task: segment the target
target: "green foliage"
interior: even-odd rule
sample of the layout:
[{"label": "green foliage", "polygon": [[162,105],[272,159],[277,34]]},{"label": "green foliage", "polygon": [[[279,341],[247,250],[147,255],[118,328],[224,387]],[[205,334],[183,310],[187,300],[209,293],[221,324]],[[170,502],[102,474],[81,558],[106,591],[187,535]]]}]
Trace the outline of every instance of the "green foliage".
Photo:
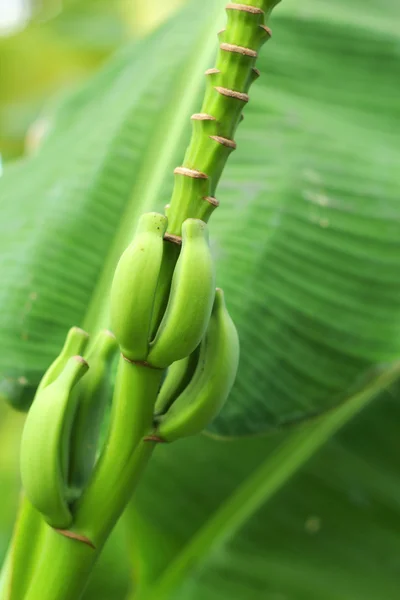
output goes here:
[{"label": "green foliage", "polygon": [[[399,110],[391,95],[395,43],[389,19],[380,21],[381,28],[375,31],[356,26],[356,14],[343,3],[341,15],[349,20],[346,29],[324,20],[307,18],[300,27],[289,3],[278,9],[273,26],[275,39],[262,55],[259,65],[264,76],[254,87],[243,125],[237,135],[238,149],[232,157],[218,194],[221,205],[210,223],[215,255],[219,261],[218,283],[227,290],[227,302],[239,327],[243,352],[238,381],[231,399],[212,431],[228,435],[255,433],[326,410],[341,400],[354,381],[376,363],[392,360],[398,352],[399,270],[396,169],[399,152],[389,124]],[[107,291],[116,259],[128,242],[140,211],[161,208],[169,198],[172,181],[171,171],[186,142],[187,117],[198,105],[203,83],[199,73],[212,63],[215,40],[215,13],[208,9],[200,19],[195,6],[189,6],[180,16],[143,43],[127,48],[59,111],[54,128],[37,157],[9,168],[1,182],[2,262],[2,392],[18,404],[22,395],[30,396],[48,362],[55,355],[67,327],[73,323],[97,330],[107,318]],[[380,69],[371,83],[370,64],[373,57]]]},{"label": "green foliage", "polygon": [[[190,600],[372,600],[396,600],[398,593],[399,518],[398,433],[399,408],[397,399],[387,393],[366,410],[287,484],[283,487],[291,462],[297,462],[309,440],[308,436],[301,442],[298,432],[222,442],[203,437],[185,440],[159,449],[148,468],[128,517],[131,527],[132,555],[139,586],[138,600]],[[239,493],[242,500],[216,543],[202,545],[198,543],[234,502]],[[315,428],[308,426],[304,431],[312,436]],[[169,584],[170,596],[160,593]],[[283,453],[281,449],[289,448],[294,440],[291,453]],[[278,486],[270,493],[277,479],[281,478]],[[244,520],[242,512],[251,506]]]},{"label": "green foliage", "polygon": [[[374,404],[303,469],[297,453],[308,447],[304,460],[319,448],[288,426],[329,411],[315,426],[324,428],[348,403],[353,389],[373,376],[376,367],[399,356],[400,265],[398,183],[399,148],[394,130],[400,115],[394,84],[398,67],[397,2],[390,0],[365,9],[365,2],[284,0],[272,20],[273,38],[258,61],[262,76],[252,89],[250,102],[236,138],[238,149],[232,156],[217,193],[221,205],[209,223],[214,254],[218,261],[218,280],[241,336],[242,356],[237,384],[222,414],[211,427],[214,435],[237,436],[281,429],[268,438],[243,439],[222,443],[203,437],[160,448],[151,463],[130,516],[139,597],[148,598],[148,580],[170,581],[172,599],[337,600],[394,600],[398,597],[398,541],[397,388]],[[0,183],[1,263],[1,394],[17,406],[27,403],[45,368],[59,350],[67,328],[74,324],[94,331],[107,324],[107,293],[116,261],[129,241],[141,211],[160,210],[170,197],[173,167],[180,162],[188,138],[190,113],[198,110],[203,84],[201,72],[212,65],[220,3],[195,2],[151,38],[123,49],[112,62],[58,111],[52,131],[37,156],[8,168]],[[264,466],[267,484],[253,488],[258,500],[237,527],[227,531],[220,543],[192,556],[185,554],[194,533],[203,531],[246,479]],[[288,471],[269,469],[282,442],[290,450]],[[187,555],[190,560],[177,576],[163,571]],[[297,469],[299,475],[283,489],[282,485]],[[320,441],[335,433],[336,425]]]},{"label": "green foliage", "polygon": [[8,160],[22,154],[25,146],[31,150],[35,143],[37,136],[48,127],[49,113],[53,111],[60,97],[64,96],[70,86],[79,83],[104,61],[107,56],[128,36],[127,26],[118,10],[119,0],[88,0],[84,3],[68,0],[63,3],[63,10],[60,10],[60,1],[33,3],[36,9],[33,20],[20,32],[0,38],[0,62],[2,75],[0,83],[0,148],[2,160]]}]

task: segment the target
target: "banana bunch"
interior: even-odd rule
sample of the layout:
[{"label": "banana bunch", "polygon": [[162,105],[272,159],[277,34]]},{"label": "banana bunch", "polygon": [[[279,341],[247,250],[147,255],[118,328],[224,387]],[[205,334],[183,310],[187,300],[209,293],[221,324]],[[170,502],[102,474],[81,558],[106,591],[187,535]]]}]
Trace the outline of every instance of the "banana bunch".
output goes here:
[{"label": "banana bunch", "polygon": [[76,355],[82,355],[89,341],[89,334],[85,331],[77,327],[72,327],[68,333],[63,347],[59,355],[49,367],[42,378],[36,393],[50,384],[61,374],[69,358]]},{"label": "banana bunch", "polygon": [[[157,436],[167,441],[201,432],[216,415],[227,398],[234,381],[238,364],[239,346],[237,332],[226,308],[222,291],[215,288],[215,271],[209,245],[206,223],[197,219],[187,219],[182,226],[182,247],[165,239],[168,218],[158,213],[149,213],[142,216],[133,240],[121,257],[116,269],[111,290],[111,317],[114,334],[104,330],[98,335],[87,354],[88,334],[79,328],[71,328],[60,354],[43,377],[26,420],[21,443],[21,476],[27,497],[51,527],[67,530],[73,524],[75,503],[83,492],[89,492],[102,475],[100,468],[115,470],[115,460],[110,459],[110,443],[117,439],[116,456],[123,456],[123,439],[130,430],[129,456],[134,447],[151,429],[153,416]],[[132,407],[132,411],[121,410],[122,421],[118,422],[118,410],[114,410],[114,420],[95,472],[100,430],[109,391],[109,366],[118,345],[121,351],[120,367],[124,373],[129,366],[129,386],[123,389],[117,384],[114,394],[122,407]],[[160,382],[167,367],[168,371],[160,389]],[[130,400],[121,402],[121,394]]]},{"label": "banana bunch", "polygon": [[[171,275],[171,259],[164,238],[167,227],[167,217],[156,213],[142,215],[134,239],[122,256],[117,267],[111,291],[111,307],[112,327],[123,355],[128,360],[168,371],[157,397],[155,408],[156,435],[167,442],[202,431],[217,414],[228,396],[235,379],[239,356],[239,343],[236,329],[226,308],[222,290],[215,291],[215,271],[209,245],[207,227],[202,220],[188,219],[182,223],[182,248]],[[161,291],[168,291],[168,298],[158,323],[155,316],[162,304]],[[167,286],[168,273],[171,280]]]},{"label": "banana bunch", "polygon": [[[62,351],[43,377],[27,416],[22,436],[20,462],[22,483],[27,497],[35,508],[39,511],[50,526],[60,529],[66,529],[73,523],[71,505],[81,492],[89,477],[95,463],[98,436],[106,401],[107,372],[116,344],[115,338],[108,332],[100,332],[85,360],[82,355],[89,339],[88,334],[75,326],[69,332]],[[90,365],[91,369],[85,377]]]},{"label": "banana bunch", "polygon": [[111,324],[122,353],[125,358],[133,362],[145,362],[153,367],[162,369],[190,355],[200,343],[208,326],[215,294],[215,271],[209,245],[207,227],[203,221],[196,219],[187,219],[182,226],[182,247],[173,272],[166,307],[153,336],[154,314],[155,307],[162,304],[157,296],[165,285],[163,272],[166,252],[165,245],[171,243],[164,240],[167,224],[167,217],[157,213],[148,213],[141,217],[134,239],[123,254],[117,266],[111,290]]},{"label": "banana bunch", "polygon": [[237,331],[226,307],[222,290],[217,289],[210,319],[205,335],[199,347],[192,355],[173,364],[169,370],[157,398],[155,409],[156,435],[168,443],[180,438],[200,433],[215,417],[219,413],[229,394],[235,380],[239,359],[239,341]]}]

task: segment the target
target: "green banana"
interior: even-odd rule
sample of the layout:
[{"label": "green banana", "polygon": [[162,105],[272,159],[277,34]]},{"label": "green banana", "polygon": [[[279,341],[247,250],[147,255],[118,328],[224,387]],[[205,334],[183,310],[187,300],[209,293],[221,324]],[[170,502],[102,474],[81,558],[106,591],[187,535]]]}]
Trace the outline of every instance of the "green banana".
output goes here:
[{"label": "green banana", "polygon": [[77,384],[76,392],[78,397],[76,414],[73,423],[70,452],[69,475],[70,492],[74,497],[78,497],[89,479],[95,462],[101,425],[111,386],[109,381],[108,372],[117,347],[115,336],[108,329],[99,333],[86,357],[90,369],[86,377]]},{"label": "green banana", "polygon": [[150,340],[151,338],[152,340],[156,333],[164,314],[168,302],[173,274],[180,252],[180,247],[178,244],[169,242],[164,242],[164,249],[162,262],[154,304],[153,311]]},{"label": "green banana", "polygon": [[172,364],[168,369],[167,374],[163,382],[160,390],[158,394],[155,406],[155,415],[162,415],[167,411],[176,399],[189,383],[195,371],[198,362],[199,354],[199,346],[192,354]]},{"label": "green banana", "polygon": [[33,505],[43,516],[47,523],[53,527],[63,529],[69,527],[72,522],[72,516],[68,506],[67,472],[68,466],[69,443],[72,423],[76,407],[76,400],[72,391],[75,385],[87,371],[88,365],[82,356],[73,356],[68,361],[63,370],[54,381],[38,392],[28,413],[23,432],[21,443],[21,455],[20,459],[22,483],[28,498]]},{"label": "green banana", "polygon": [[197,219],[187,219],[182,226],[182,249],[173,274],[170,293],[166,309],[154,339],[151,343],[147,360],[153,367],[164,368],[192,353],[198,345],[203,337],[207,327],[211,312],[215,293],[215,274],[214,265],[208,241],[208,233],[206,224],[202,221]]},{"label": "green banana", "polygon": [[121,256],[116,269],[112,285],[110,302],[112,330],[115,334],[122,353],[128,359],[132,361],[142,361],[146,359],[148,352],[150,332],[155,295],[163,256],[163,238],[167,225],[167,216],[156,213],[146,213],[140,218],[136,232],[132,242]]},{"label": "green banana", "polygon": [[76,355],[82,355],[89,339],[89,334],[80,328],[76,327],[72,327],[68,333],[63,347],[59,355],[50,366],[42,378],[36,392],[38,392],[54,381],[60,374],[63,370],[69,358]]},{"label": "green banana", "polygon": [[217,289],[213,308],[206,334],[201,344],[198,365],[191,381],[172,405],[165,415],[156,418],[157,426],[156,434],[165,441],[170,442],[180,438],[200,433],[213,419],[219,412],[226,400],[234,383],[237,371],[239,358],[239,341],[236,328],[227,310],[222,290]]}]

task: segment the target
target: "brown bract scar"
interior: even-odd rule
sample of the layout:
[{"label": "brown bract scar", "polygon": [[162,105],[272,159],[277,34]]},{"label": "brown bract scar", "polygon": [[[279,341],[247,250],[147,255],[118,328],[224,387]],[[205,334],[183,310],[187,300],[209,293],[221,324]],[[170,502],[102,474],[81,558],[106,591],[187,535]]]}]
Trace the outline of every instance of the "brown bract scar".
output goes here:
[{"label": "brown bract scar", "polygon": [[164,370],[159,368],[152,365],[146,361],[144,360],[132,360],[127,357],[123,354],[121,353],[122,358],[128,363],[147,368],[157,370]]},{"label": "brown bract scar", "polygon": [[75,355],[74,357],[73,355],[73,359],[82,364],[88,367],[89,367],[89,365],[88,363],[83,357],[79,355]]},{"label": "brown bract scar", "polygon": [[261,8],[249,5],[240,4],[232,3],[228,3],[226,7],[226,10],[235,10],[247,12],[254,14],[264,14],[264,12]]},{"label": "brown bract scar", "polygon": [[205,72],[205,75],[219,74],[221,71],[217,68],[214,67],[214,68],[207,69]]},{"label": "brown bract scar", "polygon": [[237,146],[235,141],[224,137],[215,135],[216,136],[209,136],[210,138],[220,144],[232,149],[236,149]]},{"label": "brown bract scar", "polygon": [[164,236],[164,240],[169,242],[174,243],[178,245],[182,245],[182,237],[180,236],[168,233],[165,233]]},{"label": "brown bract scar", "polygon": [[256,51],[252,49],[245,47],[227,43],[221,43],[220,45],[220,49],[224,51],[236,53],[240,54],[254,58],[257,58],[258,55]]},{"label": "brown bract scar", "polygon": [[260,24],[259,27],[263,29],[268,35],[270,37],[272,37],[272,30],[270,28],[263,24]]},{"label": "brown bract scar", "polygon": [[249,98],[248,94],[240,92],[226,88],[218,86],[217,85],[214,89],[219,93],[222,95],[236,99],[240,100],[244,102],[248,102]]},{"label": "brown bract scar", "polygon": [[103,333],[113,339],[117,339],[116,338],[115,334],[110,330],[106,329],[102,331],[105,332]]},{"label": "brown bract scar", "polygon": [[73,326],[75,327],[72,327],[72,330],[78,333],[78,332],[85,335],[85,336],[89,338],[90,336],[90,334],[81,328],[77,326]]},{"label": "brown bract scar", "polygon": [[143,436],[143,441],[146,442],[167,443],[167,441],[159,436],[155,435],[149,435],[144,437]]},{"label": "brown bract scar", "polygon": [[255,67],[253,67],[252,70],[253,74],[257,77],[259,77],[261,73],[260,73],[259,69],[258,69]]},{"label": "brown bract scar", "polygon": [[194,169],[190,169],[185,167],[176,167],[174,171],[174,174],[181,175],[197,179],[208,179],[208,175],[200,171]]},{"label": "brown bract scar", "polygon": [[215,197],[211,196],[204,196],[203,199],[204,200],[208,202],[210,204],[216,207],[220,206],[219,205],[219,202]]},{"label": "brown bract scar", "polygon": [[215,121],[216,119],[215,117],[209,114],[205,113],[196,113],[191,116],[192,121],[193,120],[197,120],[204,121],[208,120],[209,121]]},{"label": "brown bract scar", "polygon": [[94,544],[90,539],[83,535],[73,532],[73,531],[56,528],[53,528],[54,531],[59,534],[63,536],[78,542],[83,543],[91,548],[95,550],[97,548]]}]

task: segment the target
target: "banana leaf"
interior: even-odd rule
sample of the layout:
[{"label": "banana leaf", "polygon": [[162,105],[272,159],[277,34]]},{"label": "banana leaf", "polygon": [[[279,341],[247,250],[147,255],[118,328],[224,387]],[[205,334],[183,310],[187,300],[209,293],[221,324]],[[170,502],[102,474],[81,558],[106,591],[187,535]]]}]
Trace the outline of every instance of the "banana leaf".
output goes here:
[{"label": "banana leaf", "polygon": [[[217,194],[221,204],[210,225],[219,283],[224,289],[241,337],[242,355],[237,384],[221,416],[210,426],[213,436],[242,438],[223,443],[203,436],[157,450],[127,520],[132,536],[131,558],[136,572],[136,596],[141,600],[214,598],[278,600],[396,600],[399,592],[399,497],[397,449],[398,387],[382,392],[397,376],[398,366],[389,366],[399,356],[399,240],[398,167],[400,155],[396,132],[400,109],[395,84],[398,74],[397,2],[387,0],[366,10],[365,2],[287,1],[277,7],[271,22],[274,35],[260,58],[261,79],[253,86],[244,121],[237,134],[238,149],[231,159]],[[93,331],[107,324],[108,288],[118,256],[129,241],[140,212],[162,208],[170,196],[173,167],[179,163],[190,132],[188,116],[199,108],[204,83],[200,73],[213,64],[216,31],[224,19],[221,2],[193,3],[151,37],[127,47],[57,111],[51,131],[36,156],[7,167],[0,183],[1,366],[1,395],[17,407],[27,406],[48,362],[54,357],[70,324],[81,325]]]},{"label": "banana leaf", "polygon": [[[227,406],[211,428],[215,434],[230,436],[259,433],[321,413],[341,402],[355,382],[369,377],[375,366],[393,360],[399,351],[400,230],[397,194],[399,147],[390,125],[400,110],[392,88],[397,49],[389,5],[374,31],[358,21],[358,12],[341,2],[343,26],[321,9],[314,15],[312,2],[304,14],[288,1],[277,8],[272,24],[275,36],[263,52],[259,64],[263,77],[254,85],[245,120],[237,134],[238,150],[233,156],[218,192],[221,206],[211,221],[211,233],[218,266],[218,283],[226,290],[228,302],[241,336],[242,355],[238,380]],[[199,106],[204,84],[202,71],[213,64],[216,21],[225,19],[220,2],[212,2],[200,14],[196,3],[190,5],[153,36],[124,48],[107,66],[64,104],[55,116],[52,130],[36,156],[8,167],[0,182],[1,274],[0,359],[1,393],[19,407],[28,403],[44,369],[57,352],[67,328],[74,323],[93,331],[108,323],[108,289],[117,258],[130,239],[138,214],[145,210],[161,209],[168,200],[172,184],[172,169],[180,160],[189,135],[189,114]],[[371,60],[377,66],[371,76]]]}]

